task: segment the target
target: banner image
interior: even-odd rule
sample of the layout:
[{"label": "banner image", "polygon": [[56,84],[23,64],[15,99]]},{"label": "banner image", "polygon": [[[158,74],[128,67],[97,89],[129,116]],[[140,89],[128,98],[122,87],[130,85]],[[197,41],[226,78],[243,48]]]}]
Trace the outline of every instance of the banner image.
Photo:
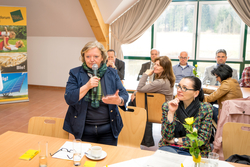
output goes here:
[{"label": "banner image", "polygon": [[28,101],[28,94],[27,71],[27,44],[26,7],[12,7],[0,6],[0,76],[0,104],[3,103],[17,102],[24,101]]},{"label": "banner image", "polygon": [[2,82],[3,86],[1,91],[0,92],[0,101],[5,103],[7,102],[16,101],[14,102],[21,101],[27,101],[28,99],[28,87],[27,72],[23,73],[12,73],[2,74]]}]

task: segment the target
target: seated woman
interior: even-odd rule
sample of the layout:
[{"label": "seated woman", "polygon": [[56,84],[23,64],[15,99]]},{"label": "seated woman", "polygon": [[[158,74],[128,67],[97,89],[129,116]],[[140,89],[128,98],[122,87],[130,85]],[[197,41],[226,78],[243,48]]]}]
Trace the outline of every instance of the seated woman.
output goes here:
[{"label": "seated woman", "polygon": [[173,100],[164,103],[162,107],[163,112],[162,119],[162,126],[161,133],[162,137],[159,143],[159,149],[162,150],[180,154],[185,155],[190,155],[189,150],[181,147],[184,146],[190,147],[190,139],[186,135],[186,131],[183,125],[185,122],[184,120],[189,117],[194,117],[195,121],[193,125],[197,129],[198,133],[198,139],[203,141],[205,143],[200,148],[202,157],[207,157],[207,155],[211,150],[209,142],[211,136],[212,118],[212,105],[208,103],[203,103],[204,94],[201,88],[201,82],[199,78],[192,76],[187,76],[182,79],[177,87],[177,97]]},{"label": "seated woman", "polygon": [[[124,106],[128,99],[128,94],[121,82],[116,70],[112,68],[107,67],[105,63],[107,55],[106,51],[101,43],[94,41],[95,42],[90,42],[85,45],[81,52],[82,62],[83,62],[82,66],[77,67],[70,70],[69,75],[70,75],[67,83],[64,97],[69,107],[65,119],[63,129],[68,132],[73,134],[76,139],[81,139],[84,141],[112,145],[117,145],[118,136],[123,126],[122,120],[117,105]],[[98,65],[96,75],[94,69]]]},{"label": "seated woman", "polygon": [[[232,78],[232,73],[233,71],[231,67],[225,64],[223,64],[211,71],[212,75],[214,75],[216,76],[216,80],[221,84],[217,90],[212,90],[205,88],[203,88],[203,90],[205,94],[210,94],[207,96],[205,96],[205,101],[208,102],[213,102],[217,100],[219,107],[219,113],[222,108],[222,103],[223,101],[232,99],[241,98],[243,97],[241,89],[237,80]],[[213,119],[216,120],[217,115],[218,117],[218,112],[214,112],[213,115]]]},{"label": "seated woman", "polygon": [[[149,93],[157,93],[164,94],[166,98],[166,101],[172,100],[173,98],[173,89],[175,82],[175,74],[174,76],[171,60],[166,56],[160,56],[162,57],[158,57],[153,61],[155,61],[154,70],[148,69],[142,76],[139,82],[137,89],[138,92]],[[155,75],[154,80],[154,81],[148,84],[147,83],[146,85],[148,76]],[[134,104],[135,106],[135,96],[136,92],[135,91],[132,95],[131,100]]]}]

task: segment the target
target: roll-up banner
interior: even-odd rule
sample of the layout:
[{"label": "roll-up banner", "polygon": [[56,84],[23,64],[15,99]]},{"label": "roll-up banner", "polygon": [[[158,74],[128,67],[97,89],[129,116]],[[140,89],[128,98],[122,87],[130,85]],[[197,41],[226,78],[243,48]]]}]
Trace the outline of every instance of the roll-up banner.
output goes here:
[{"label": "roll-up banner", "polygon": [[17,102],[28,101],[28,81],[27,76],[28,78],[27,67],[27,28],[26,11],[26,7],[14,7],[0,6],[0,104]]}]

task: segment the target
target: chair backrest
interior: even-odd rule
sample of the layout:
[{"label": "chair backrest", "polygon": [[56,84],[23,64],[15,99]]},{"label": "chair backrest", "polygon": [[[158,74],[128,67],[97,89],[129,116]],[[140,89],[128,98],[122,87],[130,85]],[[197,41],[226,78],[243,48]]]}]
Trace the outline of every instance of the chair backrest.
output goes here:
[{"label": "chair backrest", "polygon": [[143,108],[128,106],[129,109],[133,109],[134,110],[133,112],[127,111],[123,111],[123,110],[119,108],[119,111],[122,118],[123,124],[124,125],[118,137],[118,145],[127,146],[131,147],[140,148],[140,145],[144,135],[146,124],[146,110]]},{"label": "chair backrest", "polygon": [[225,159],[229,158],[230,156],[234,154],[245,155],[250,155],[250,124],[238,123],[233,122],[229,122],[225,124],[224,124],[223,128],[222,139],[222,143],[224,158]]},{"label": "chair backrest", "polygon": [[145,104],[145,93],[137,92],[136,95],[136,106],[139,107],[146,108],[148,113],[148,119],[147,117],[148,122],[157,123],[161,123],[162,113],[162,106],[165,101],[166,101],[165,96],[165,95],[157,93],[146,93],[147,95],[147,104]]},{"label": "chair backrest", "polygon": [[46,136],[57,137],[62,138],[69,139],[69,133],[63,130],[63,126],[64,120],[63,118],[45,117],[33,117],[31,118],[30,118],[28,126],[28,133],[40,135]]}]

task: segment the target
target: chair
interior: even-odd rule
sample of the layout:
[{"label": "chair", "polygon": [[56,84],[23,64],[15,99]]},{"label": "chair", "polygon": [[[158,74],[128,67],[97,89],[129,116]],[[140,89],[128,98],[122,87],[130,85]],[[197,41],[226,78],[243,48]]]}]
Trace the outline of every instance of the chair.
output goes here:
[{"label": "chair", "polygon": [[222,133],[223,138],[223,142],[222,142],[224,158],[226,159],[230,157],[230,156],[234,154],[245,155],[250,155],[250,124],[238,123],[233,122],[229,122],[225,124],[224,123],[223,130],[223,135]]},{"label": "chair", "polygon": [[[165,96],[165,95],[157,93],[146,93],[137,92],[136,95],[136,106],[139,107],[144,108],[146,109],[148,113],[148,117],[147,120],[148,122],[157,123],[161,123],[162,113],[162,106],[165,101],[166,101]],[[146,98],[145,100],[145,93],[147,95]],[[146,103],[145,105],[145,101],[147,101]]]},{"label": "chair", "polygon": [[128,106],[129,110],[134,110],[133,112],[125,111],[119,108],[119,111],[122,118],[123,124],[124,125],[119,135],[118,140],[118,145],[127,146],[131,147],[140,148],[140,145],[143,138],[146,124],[146,110],[142,108],[136,107]]},{"label": "chair", "polygon": [[46,136],[57,137],[62,138],[69,139],[69,133],[63,130],[63,126],[64,120],[63,118],[45,117],[33,117],[31,118],[30,118],[28,126],[28,133],[40,135]]},{"label": "chair", "polygon": [[219,118],[217,124],[217,128],[213,144],[215,149],[219,150],[219,155],[220,160],[224,160],[222,144],[223,137],[222,136],[223,130],[223,126],[228,122],[233,122],[250,124],[250,97],[246,98],[241,98],[237,99],[227,100],[221,103],[223,104],[222,109],[219,114]]}]

